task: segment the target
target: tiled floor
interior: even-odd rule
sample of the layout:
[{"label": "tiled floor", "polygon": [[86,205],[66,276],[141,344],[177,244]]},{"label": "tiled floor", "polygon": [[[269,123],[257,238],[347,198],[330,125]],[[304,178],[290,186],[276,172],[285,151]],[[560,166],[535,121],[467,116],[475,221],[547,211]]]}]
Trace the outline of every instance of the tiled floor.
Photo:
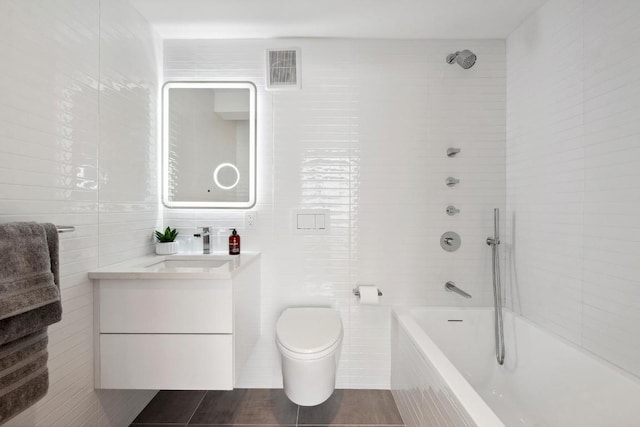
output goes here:
[{"label": "tiled floor", "polygon": [[404,426],[390,391],[384,390],[336,390],[330,399],[322,404],[314,407],[302,407],[290,402],[281,389],[237,389],[232,391],[160,391],[134,421],[131,427],[151,427],[218,426],[222,425],[251,426]]}]

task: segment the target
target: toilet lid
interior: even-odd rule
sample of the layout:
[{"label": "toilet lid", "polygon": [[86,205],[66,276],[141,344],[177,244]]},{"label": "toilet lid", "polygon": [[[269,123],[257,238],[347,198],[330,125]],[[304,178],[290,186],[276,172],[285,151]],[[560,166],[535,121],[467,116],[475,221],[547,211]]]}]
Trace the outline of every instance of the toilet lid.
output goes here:
[{"label": "toilet lid", "polygon": [[327,308],[289,308],[284,311],[278,320],[276,328],[276,336],[279,343],[289,350],[299,353],[315,353],[323,350],[333,345],[342,338],[342,324],[340,315],[337,311]]}]

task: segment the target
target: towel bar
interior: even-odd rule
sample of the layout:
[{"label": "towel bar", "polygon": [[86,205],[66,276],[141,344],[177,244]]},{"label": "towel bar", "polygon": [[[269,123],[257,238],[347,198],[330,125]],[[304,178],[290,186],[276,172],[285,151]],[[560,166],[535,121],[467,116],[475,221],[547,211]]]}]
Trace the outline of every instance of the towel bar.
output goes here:
[{"label": "towel bar", "polygon": [[75,226],[56,226],[58,233],[62,233],[73,232],[75,231]]}]

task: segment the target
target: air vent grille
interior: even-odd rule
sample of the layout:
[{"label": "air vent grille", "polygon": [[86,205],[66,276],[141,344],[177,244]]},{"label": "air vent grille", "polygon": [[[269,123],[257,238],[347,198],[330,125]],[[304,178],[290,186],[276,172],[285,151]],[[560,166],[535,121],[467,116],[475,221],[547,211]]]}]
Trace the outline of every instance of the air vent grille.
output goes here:
[{"label": "air vent grille", "polygon": [[288,89],[300,87],[300,71],[299,67],[300,55],[299,49],[269,49],[267,52],[267,87],[270,89]]}]

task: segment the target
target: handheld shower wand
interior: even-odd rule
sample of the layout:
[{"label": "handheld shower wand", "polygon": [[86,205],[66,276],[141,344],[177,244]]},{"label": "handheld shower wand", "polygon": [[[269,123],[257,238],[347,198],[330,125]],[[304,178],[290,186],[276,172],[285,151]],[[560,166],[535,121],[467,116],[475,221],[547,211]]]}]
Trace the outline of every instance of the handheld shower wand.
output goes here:
[{"label": "handheld shower wand", "polygon": [[499,232],[499,210],[497,207],[494,211],[494,236],[486,238],[486,244],[492,247],[493,270],[494,309],[494,322],[495,344],[496,358],[499,365],[504,364],[505,351],[502,310],[502,293],[500,277],[499,248],[500,243]]}]

